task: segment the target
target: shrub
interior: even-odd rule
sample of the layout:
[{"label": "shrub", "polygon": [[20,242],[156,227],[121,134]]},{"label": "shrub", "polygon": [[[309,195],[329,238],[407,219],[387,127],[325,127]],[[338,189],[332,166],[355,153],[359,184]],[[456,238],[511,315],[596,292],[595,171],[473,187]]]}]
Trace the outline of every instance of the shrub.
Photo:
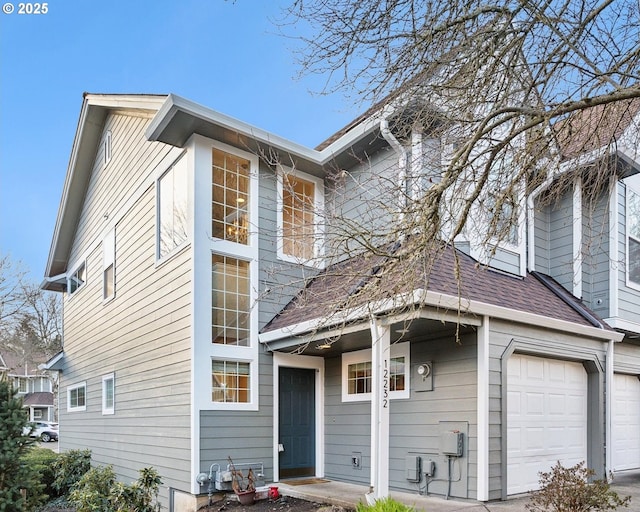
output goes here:
[{"label": "shrub", "polygon": [[616,510],[620,506],[627,507],[631,497],[622,498],[610,488],[609,483],[605,480],[595,480],[590,483],[596,471],[586,467],[583,461],[570,468],[564,468],[558,461],[549,472],[541,472],[539,481],[540,485],[540,490],[533,492],[530,501],[525,508],[531,512],[579,512]]},{"label": "shrub", "polygon": [[23,461],[33,472],[37,477],[42,486],[42,491],[47,499],[57,498],[58,494],[53,485],[55,479],[54,464],[58,456],[56,453],[46,448],[36,447],[32,447],[23,457]]},{"label": "shrub", "polygon": [[78,512],[115,512],[116,509],[112,506],[110,499],[110,493],[115,484],[115,474],[111,466],[93,468],[86,472],[74,486],[69,495],[69,500],[76,508]]},{"label": "shrub", "polygon": [[415,512],[414,508],[399,502],[390,497],[386,497],[376,501],[374,504],[370,505],[360,502],[356,508],[356,512]]},{"label": "shrub", "polygon": [[[35,473],[22,459],[34,441],[23,434],[23,430],[28,424],[28,419],[23,408],[23,400],[17,396],[17,390],[3,377],[0,381],[0,490],[0,512],[19,510],[31,510],[38,504],[37,502],[42,495],[41,486]],[[26,501],[21,492],[22,488],[28,490]]]},{"label": "shrub", "polygon": [[70,450],[59,455],[53,463],[53,469],[55,476],[53,486],[58,496],[67,495],[75,484],[91,469],[91,451],[87,449],[85,450]]}]

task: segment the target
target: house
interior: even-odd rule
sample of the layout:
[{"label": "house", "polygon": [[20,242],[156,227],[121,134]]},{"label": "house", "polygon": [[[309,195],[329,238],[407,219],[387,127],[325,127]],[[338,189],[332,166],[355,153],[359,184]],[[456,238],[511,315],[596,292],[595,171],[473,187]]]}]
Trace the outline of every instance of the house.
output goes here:
[{"label": "house", "polygon": [[23,406],[28,412],[28,417],[30,421],[40,420],[45,421],[56,421],[57,413],[54,402],[55,376],[46,371],[39,368],[40,365],[46,362],[46,358],[30,357],[21,356],[10,350],[3,350],[0,354],[0,376],[4,376],[13,382],[18,394],[23,400]]},{"label": "house", "polygon": [[[311,475],[371,486],[376,498],[392,489],[487,501],[525,492],[537,486],[538,472],[561,460],[568,465],[584,460],[602,476],[614,469],[640,468],[640,405],[637,400],[640,370],[640,290],[633,285],[637,276],[638,212],[629,179],[640,170],[634,148],[624,148],[624,132],[614,154],[624,155],[621,172],[595,219],[604,230],[582,218],[578,192],[568,189],[558,208],[540,201],[554,176],[529,198],[516,239],[486,255],[469,240],[406,254],[407,236],[383,254],[328,257],[339,225],[322,211],[341,212],[354,223],[366,222],[384,229],[394,215],[363,210],[379,196],[376,177],[394,178],[410,153],[438,148],[437,137],[412,134],[409,145],[398,139],[384,111],[364,116],[313,150],[175,95],[84,95],[43,285],[45,289],[64,292],[64,351],[47,365],[60,373],[61,450],[91,448],[95,464],[111,464],[120,478],[132,481],[143,466],[155,466],[164,482],[161,498],[170,510],[195,510],[198,497],[208,492],[210,478],[221,480],[229,456],[237,464],[258,464],[266,482]],[[596,235],[606,240],[602,250],[612,259],[582,251],[581,243]],[[589,165],[567,155],[565,166]],[[571,261],[560,258],[568,243]],[[637,129],[637,113],[626,129]],[[379,290],[374,301],[364,291]]]}]

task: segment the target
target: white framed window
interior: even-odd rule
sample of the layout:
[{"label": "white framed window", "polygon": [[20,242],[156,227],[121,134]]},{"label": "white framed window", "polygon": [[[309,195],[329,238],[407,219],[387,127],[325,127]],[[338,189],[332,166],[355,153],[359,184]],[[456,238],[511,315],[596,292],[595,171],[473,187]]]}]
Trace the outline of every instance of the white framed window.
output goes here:
[{"label": "white framed window", "polygon": [[115,230],[111,230],[105,237],[103,240],[103,299],[106,300],[112,299],[115,295]]},{"label": "white framed window", "polygon": [[25,377],[18,377],[16,378],[15,379],[15,386],[19,394],[20,393],[27,393],[28,391],[28,379]]},{"label": "white framed window", "polygon": [[102,415],[111,415],[115,414],[115,374],[113,373],[102,376]]},{"label": "white framed window", "polygon": [[221,359],[212,359],[212,369],[211,367],[212,383],[211,396],[212,402],[219,403],[251,403],[251,363],[247,362]]},{"label": "white framed window", "polygon": [[189,212],[187,159],[182,155],[159,179],[157,185],[157,219],[158,258],[162,258],[172,253],[176,249],[184,245],[188,239]]},{"label": "white framed window", "polygon": [[67,411],[71,412],[86,411],[86,382],[82,382],[68,387],[67,390]]},{"label": "white framed window", "polygon": [[86,265],[84,261],[77,266],[75,268],[69,276],[67,281],[67,288],[69,295],[73,295],[86,284]]},{"label": "white framed window", "polygon": [[640,195],[627,185],[626,218],[627,240],[627,285],[633,288],[640,289]]},{"label": "white framed window", "polygon": [[251,343],[250,330],[251,306],[250,262],[225,255],[212,254],[212,343],[217,344],[247,347]]},{"label": "white framed window", "polygon": [[323,230],[321,219],[324,208],[324,185],[321,179],[282,167],[278,170],[277,186],[278,258],[285,260],[305,264],[318,264],[317,258],[322,256]]},{"label": "white framed window", "polygon": [[36,420],[42,420],[43,416],[43,413],[41,409],[34,409],[33,414],[33,419]]},{"label": "white framed window", "polygon": [[112,155],[112,133],[110,130],[105,133],[103,141],[103,161],[105,166],[110,162]]},{"label": "white framed window", "polygon": [[[342,402],[370,401],[372,394],[372,356],[371,349],[342,353]],[[405,342],[391,345],[389,365],[389,399],[402,399],[410,397],[410,342]]]}]

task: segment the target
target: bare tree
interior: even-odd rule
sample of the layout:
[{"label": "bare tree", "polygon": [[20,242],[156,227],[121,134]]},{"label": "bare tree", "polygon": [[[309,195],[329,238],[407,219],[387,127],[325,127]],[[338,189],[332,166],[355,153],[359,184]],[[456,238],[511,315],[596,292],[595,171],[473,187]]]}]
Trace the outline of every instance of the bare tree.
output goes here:
[{"label": "bare tree", "polygon": [[[444,248],[462,238],[485,248],[488,260],[501,242],[509,243],[521,237],[527,196],[552,180],[557,184],[537,196],[538,206],[554,202],[572,186],[576,177],[585,178],[584,190],[594,204],[621,171],[622,163],[609,156],[567,166],[566,161],[601,148],[615,148],[618,138],[640,108],[640,4],[635,0],[597,0],[549,2],[457,0],[294,0],[278,23],[284,34],[300,39],[298,52],[301,74],[320,74],[325,78],[323,93],[344,92],[371,106],[361,119],[378,119],[381,134],[396,153],[384,161],[374,154],[353,154],[360,162],[352,169],[335,168],[330,178],[330,202],[322,219],[328,243],[324,258],[330,262],[356,257],[361,260],[335,270],[342,273],[340,305],[333,303],[333,312],[345,309],[389,296],[389,285],[396,291],[410,291],[417,275],[400,269],[421,266],[427,279]],[[637,140],[625,142],[628,147],[637,147]],[[309,30],[294,32],[301,23]],[[458,265],[451,270],[460,278]]]}]

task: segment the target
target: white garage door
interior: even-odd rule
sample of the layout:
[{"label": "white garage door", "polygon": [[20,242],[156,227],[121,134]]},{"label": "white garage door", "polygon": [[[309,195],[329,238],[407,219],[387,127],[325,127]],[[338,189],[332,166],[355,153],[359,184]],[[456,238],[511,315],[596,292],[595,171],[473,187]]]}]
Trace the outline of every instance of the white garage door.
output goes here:
[{"label": "white garage door", "polygon": [[613,391],[612,413],[613,421],[612,428],[613,440],[613,470],[617,471],[640,468],[640,381],[637,376],[614,374]]},{"label": "white garage door", "polygon": [[558,460],[566,466],[587,460],[587,374],[582,364],[551,359],[513,354],[508,361],[507,394],[507,494],[516,494],[530,491],[539,488],[539,471],[548,471]]}]

